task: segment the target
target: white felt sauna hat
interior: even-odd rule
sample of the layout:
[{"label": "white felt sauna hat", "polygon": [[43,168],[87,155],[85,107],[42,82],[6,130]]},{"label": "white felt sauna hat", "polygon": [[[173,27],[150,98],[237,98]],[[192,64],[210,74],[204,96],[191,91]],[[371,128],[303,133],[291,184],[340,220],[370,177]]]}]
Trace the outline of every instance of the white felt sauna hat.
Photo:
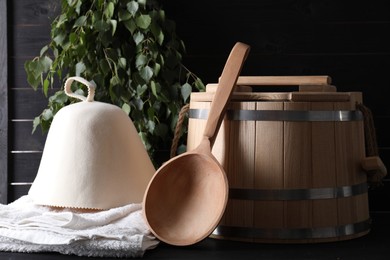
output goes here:
[{"label": "white felt sauna hat", "polygon": [[[65,83],[65,93],[69,96],[83,100],[67,106],[59,110],[55,115],[48,133],[37,175],[28,193],[36,204],[61,207],[96,209],[107,209],[121,206],[131,203],[141,203],[148,183],[155,172],[155,169],[145,148],[130,118],[117,106],[106,103],[94,101],[95,84],[80,77],[69,77]],[[71,92],[71,85],[74,80],[88,86],[88,97]]]}]

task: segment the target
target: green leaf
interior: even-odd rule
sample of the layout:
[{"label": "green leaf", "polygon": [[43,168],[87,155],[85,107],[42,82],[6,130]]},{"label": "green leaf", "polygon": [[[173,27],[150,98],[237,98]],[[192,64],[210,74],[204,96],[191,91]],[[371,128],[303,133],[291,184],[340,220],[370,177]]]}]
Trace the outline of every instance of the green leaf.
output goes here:
[{"label": "green leaf", "polygon": [[133,35],[133,39],[136,44],[137,45],[144,40],[144,35],[140,32],[139,31]]},{"label": "green leaf", "polygon": [[119,57],[118,63],[119,67],[125,69],[126,69],[127,62],[125,58],[121,57],[120,59]]},{"label": "green leaf", "polygon": [[43,89],[44,95],[47,96],[50,83],[48,79],[47,78],[44,80]]},{"label": "green leaf", "polygon": [[76,76],[80,76],[86,69],[86,68],[85,64],[81,61],[77,63],[76,66]]},{"label": "green leaf", "polygon": [[138,3],[142,5],[146,5],[146,0],[138,0]]},{"label": "green leaf", "polygon": [[192,88],[190,84],[186,82],[183,86],[182,84],[181,90],[181,94],[184,102],[186,102],[192,91]]},{"label": "green leaf", "polygon": [[162,45],[164,40],[164,34],[161,28],[161,27],[154,23],[153,25],[152,23],[151,30],[159,45]]},{"label": "green leaf", "polygon": [[99,31],[100,32],[104,32],[110,29],[111,25],[108,23],[102,20],[97,20],[99,21],[96,21],[94,25],[95,29]]},{"label": "green leaf", "polygon": [[110,79],[110,84],[111,86],[120,85],[121,82],[118,76],[115,76]]},{"label": "green leaf", "polygon": [[142,96],[145,92],[147,89],[147,85],[138,85],[137,88],[137,94],[138,96]]},{"label": "green leaf", "polygon": [[132,16],[132,14],[127,10],[120,9],[118,13],[118,18],[119,22],[125,21],[129,20]]},{"label": "green leaf", "polygon": [[153,120],[148,120],[148,129],[150,133],[153,133],[155,129],[155,122],[151,121]]},{"label": "green leaf", "polygon": [[30,74],[28,74],[27,79],[27,81],[32,87],[35,91],[37,90],[39,85],[41,81],[39,78],[35,78],[34,75]]},{"label": "green leaf", "polygon": [[137,55],[135,63],[136,67],[137,68],[139,69],[147,64],[147,57],[145,55],[141,54]]},{"label": "green leaf", "polygon": [[73,27],[80,27],[84,26],[87,19],[88,18],[84,15],[82,16],[80,16],[75,22]]},{"label": "green leaf", "polygon": [[109,2],[104,11],[104,15],[105,15],[107,19],[111,19],[114,13],[114,11],[115,7],[113,2]]},{"label": "green leaf", "polygon": [[68,101],[68,97],[63,90],[59,90],[61,91],[57,91],[54,95],[49,98],[49,103],[52,103],[63,104]]},{"label": "green leaf", "polygon": [[56,20],[56,23],[55,24],[56,28],[60,28],[61,25],[67,21],[68,21],[67,13],[65,13],[61,14]]},{"label": "green leaf", "polygon": [[161,67],[161,66],[159,63],[155,63],[154,66],[154,74],[157,75],[159,74]]},{"label": "green leaf", "polygon": [[139,136],[140,136],[142,142],[147,150],[151,149],[151,144],[149,142],[148,135],[144,132],[139,132]]},{"label": "green leaf", "polygon": [[136,17],[135,21],[136,21],[137,26],[138,26],[143,29],[147,29],[151,23],[151,19],[150,15],[146,15],[142,14],[140,16]]},{"label": "green leaf", "polygon": [[75,33],[73,32],[69,34],[69,39],[71,44],[74,45],[76,44],[77,40],[79,40],[79,36]]},{"label": "green leaf", "polygon": [[39,60],[42,70],[40,73],[44,72],[44,73],[48,72],[52,64],[52,59],[47,56],[43,56],[45,57],[39,59]]},{"label": "green leaf", "polygon": [[153,75],[153,71],[149,66],[145,66],[145,67],[141,69],[140,74],[143,79],[147,82],[149,82],[149,81]]},{"label": "green leaf", "polygon": [[50,46],[46,45],[42,48],[41,48],[40,52],[40,56],[46,55],[44,54],[48,51],[49,47]]},{"label": "green leaf", "polygon": [[155,111],[155,110],[153,107],[149,107],[147,111],[148,118],[150,119],[154,119]]},{"label": "green leaf", "polygon": [[58,33],[53,39],[53,40],[56,44],[60,46],[63,45],[65,39],[67,35],[64,33]]},{"label": "green leaf", "polygon": [[135,17],[136,12],[137,13],[139,6],[139,5],[136,1],[132,1],[128,3],[126,7],[127,7],[127,9],[133,17],[134,15]]},{"label": "green leaf", "polygon": [[99,62],[100,71],[101,71],[103,75],[107,75],[110,71],[110,68],[108,63],[106,59],[101,59]]},{"label": "green leaf", "polygon": [[140,98],[136,98],[133,100],[134,106],[135,104],[136,109],[142,111],[143,109],[144,103]]},{"label": "green leaf", "polygon": [[35,117],[33,121],[32,135],[34,132],[35,132],[37,127],[39,126],[40,122],[40,117],[38,116],[39,117]]},{"label": "green leaf", "polygon": [[117,27],[117,21],[112,19],[113,20],[110,20],[112,30],[111,33],[113,36],[115,34]]},{"label": "green leaf", "polygon": [[53,113],[51,109],[47,109],[43,110],[43,111],[41,115],[42,119],[47,121],[48,120],[52,119],[53,117]]},{"label": "green leaf", "polygon": [[158,97],[157,88],[155,81],[152,80],[150,83],[151,89],[154,96]]},{"label": "green leaf", "polygon": [[130,20],[128,20],[124,22],[125,26],[131,33],[132,34],[134,34],[135,30],[136,32],[137,26],[138,25],[136,25],[134,20],[132,19]]},{"label": "green leaf", "polygon": [[196,78],[195,83],[194,83],[196,88],[200,90],[201,91],[205,91],[205,87],[201,79],[200,78]]},{"label": "green leaf", "polygon": [[131,108],[127,103],[125,103],[122,105],[122,109],[128,116],[130,114]]}]

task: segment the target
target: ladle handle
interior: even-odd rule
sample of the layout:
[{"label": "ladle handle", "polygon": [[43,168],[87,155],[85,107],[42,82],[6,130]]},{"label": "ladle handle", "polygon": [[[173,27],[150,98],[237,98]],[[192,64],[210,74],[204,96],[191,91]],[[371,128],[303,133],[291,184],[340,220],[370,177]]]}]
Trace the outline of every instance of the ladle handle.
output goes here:
[{"label": "ladle handle", "polygon": [[203,135],[204,138],[209,138],[211,147],[212,147],[225,114],[227,104],[230,98],[231,94],[239,76],[245,60],[248,55],[250,48],[248,45],[240,42],[237,42],[232,49],[226,62],[220,78],[216,92],[212,101],[211,106],[206,125]]},{"label": "ladle handle", "polygon": [[[70,77],[66,80],[64,88],[65,94],[71,97],[79,99],[83,101],[91,102],[94,101],[94,97],[96,86],[94,82],[92,81],[90,82],[83,78],[78,76],[73,76],[75,77]],[[86,86],[87,86],[88,90],[88,95],[89,96],[85,97],[79,94],[75,93],[71,90],[71,86],[74,80],[81,83]]]}]

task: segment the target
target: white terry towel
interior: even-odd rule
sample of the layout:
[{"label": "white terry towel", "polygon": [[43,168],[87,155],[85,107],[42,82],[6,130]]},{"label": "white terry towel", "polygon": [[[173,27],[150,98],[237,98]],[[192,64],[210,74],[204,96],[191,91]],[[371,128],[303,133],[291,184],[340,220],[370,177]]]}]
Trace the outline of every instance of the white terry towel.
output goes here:
[{"label": "white terry towel", "polygon": [[0,251],[21,252],[56,252],[64,254],[72,254],[80,256],[103,257],[142,257],[146,250],[156,247],[159,242],[150,232],[142,215],[142,204],[132,204],[104,211],[86,213],[72,209],[55,209],[43,206],[35,205],[27,195],[7,205],[0,204]]}]

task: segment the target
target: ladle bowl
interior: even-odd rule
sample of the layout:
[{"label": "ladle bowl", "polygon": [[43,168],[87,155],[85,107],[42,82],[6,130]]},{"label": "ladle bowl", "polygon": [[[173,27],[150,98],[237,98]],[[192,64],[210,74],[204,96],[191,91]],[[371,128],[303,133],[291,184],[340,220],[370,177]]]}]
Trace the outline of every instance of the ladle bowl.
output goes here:
[{"label": "ladle bowl", "polygon": [[[162,168],[156,176],[150,186],[146,201],[158,201],[158,203],[145,203],[144,210],[148,217],[149,225],[157,238],[170,244],[179,245],[185,245],[198,242],[204,238],[215,229],[215,223],[218,223],[225,209],[228,197],[228,188],[226,176],[222,167],[211,154],[201,153],[197,151],[185,153],[174,158],[167,162],[167,166]],[[174,164],[169,163],[174,159]]]},{"label": "ladle bowl", "polygon": [[201,142],[194,150],[186,152],[171,159],[161,166],[153,176],[146,190],[143,202],[144,215],[151,231],[158,239],[169,244],[181,246],[190,245],[198,242],[209,236],[218,224],[224,212],[228,198],[228,182],[224,169],[213,155],[211,149],[225,113],[227,103],[235,86],[243,64],[249,51],[249,45],[238,42],[232,49],[219,80],[219,84],[212,103]]}]

